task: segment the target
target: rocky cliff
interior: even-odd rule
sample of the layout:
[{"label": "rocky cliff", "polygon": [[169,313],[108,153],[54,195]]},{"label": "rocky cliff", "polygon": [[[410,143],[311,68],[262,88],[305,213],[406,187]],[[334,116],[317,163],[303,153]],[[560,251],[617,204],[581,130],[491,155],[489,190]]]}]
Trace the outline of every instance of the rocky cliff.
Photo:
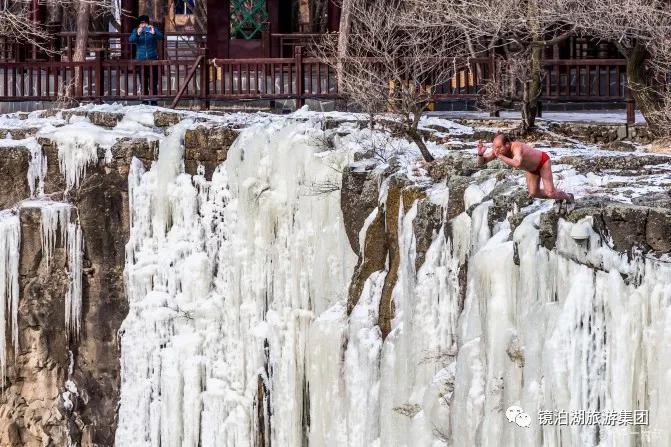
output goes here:
[{"label": "rocky cliff", "polygon": [[[80,445],[113,446],[118,416],[120,372],[119,329],[128,311],[128,302],[124,286],[125,246],[129,238],[128,172],[133,157],[149,166],[158,154],[157,137],[134,138],[126,135],[134,132],[111,133],[105,138],[92,134],[80,134],[81,141],[65,130],[70,123],[87,122],[104,132],[115,127],[124,114],[80,111],[67,111],[51,117],[8,117],[0,160],[0,204],[20,221],[18,280],[19,293],[17,317],[18,337],[15,344],[7,330],[6,372],[0,404],[0,446],[61,446],[72,442]],[[70,219],[80,225],[83,238],[83,275],[81,279],[81,325],[76,334],[69,334],[65,325],[66,297],[70,286],[66,235],[62,223],[56,223],[52,254],[45,253],[45,210],[60,204],[70,208]],[[68,187],[64,151],[71,150],[65,143],[68,138],[74,139],[74,150],[87,144],[96,154],[85,166],[86,173],[76,185]],[[175,123],[176,114],[156,113],[156,125],[150,132],[161,136],[164,127]],[[43,159],[36,175],[30,176],[38,157]],[[9,329],[11,312],[8,301],[6,311]],[[194,154],[194,163],[200,160],[200,154]],[[190,151],[200,147],[190,144]]]},{"label": "rocky cliff", "polygon": [[[421,129],[439,160],[425,166],[412,145],[381,130],[366,129],[366,121],[355,115],[297,113],[291,116],[178,114],[150,108],[101,107],[3,118],[0,166],[0,295],[4,336],[3,392],[0,398],[0,446],[291,445],[502,445],[626,445],[662,445],[671,438],[664,425],[671,382],[665,376],[667,353],[671,234],[670,158],[636,150],[626,155],[564,138],[551,127],[534,142],[551,153],[559,184],[579,197],[574,210],[555,209],[552,203],[528,198],[521,175],[495,162],[483,169],[473,163],[474,140],[498,131],[490,126],[468,126],[428,118]],[[537,424],[540,411],[557,410],[649,410],[649,425],[544,427]],[[522,406],[534,421],[527,430],[506,421],[504,412],[511,404]],[[646,429],[656,429],[657,440],[646,439]]]}]

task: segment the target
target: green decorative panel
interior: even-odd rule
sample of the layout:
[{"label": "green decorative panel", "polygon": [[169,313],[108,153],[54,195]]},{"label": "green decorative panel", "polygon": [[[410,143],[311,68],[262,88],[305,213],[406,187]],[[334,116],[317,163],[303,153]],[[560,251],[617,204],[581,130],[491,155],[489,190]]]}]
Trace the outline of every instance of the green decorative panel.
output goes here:
[{"label": "green decorative panel", "polygon": [[265,0],[230,0],[231,22],[231,36],[238,37],[247,40],[253,39],[261,32],[263,25],[268,19],[268,15]]}]

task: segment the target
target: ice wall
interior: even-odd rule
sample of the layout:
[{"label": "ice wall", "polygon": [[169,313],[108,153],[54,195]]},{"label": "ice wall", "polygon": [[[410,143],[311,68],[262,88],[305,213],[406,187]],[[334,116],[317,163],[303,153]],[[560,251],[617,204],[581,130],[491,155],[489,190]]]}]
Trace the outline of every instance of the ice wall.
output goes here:
[{"label": "ice wall", "polygon": [[[351,315],[347,314],[347,290],[355,260],[343,228],[339,193],[322,186],[340,183],[339,171],[352,156],[337,143],[333,151],[318,148],[319,124],[282,118],[269,119],[244,130],[211,180],[184,174],[182,137],[188,123],[179,124],[160,144],[159,159],[147,171],[139,160],[133,160],[129,176],[131,220],[125,275],[130,311],[121,331],[122,379],[117,446],[244,446],[248,445],[315,446],[528,446],[654,446],[671,444],[666,422],[671,413],[667,396],[671,390],[671,265],[655,259],[615,253],[593,229],[590,216],[573,224],[560,219],[555,247],[550,251],[539,244],[541,208],[531,213],[513,230],[506,221],[491,228],[487,217],[493,202],[483,201],[497,181],[476,177],[465,193],[465,211],[434,233],[423,264],[416,269],[417,252],[415,226],[420,201],[398,209],[399,274],[391,295],[395,311],[390,334],[383,339],[378,320],[387,268],[369,275]],[[628,411],[648,409],[649,426],[538,425],[540,410]],[[505,409],[518,404],[532,417],[527,429],[507,421]],[[376,214],[385,211],[386,180],[382,180],[380,202],[361,230],[362,243]],[[418,200],[433,200],[445,213],[453,196],[443,190]]]},{"label": "ice wall", "polygon": [[[19,275],[18,271],[19,263],[20,224],[18,215],[10,210],[0,211],[0,375],[4,388],[5,374],[7,362],[6,357],[7,347],[5,342],[9,339],[13,346],[18,346],[18,325],[17,321],[19,290]],[[7,326],[11,329],[11,336],[7,336]]]},{"label": "ice wall", "polygon": [[[383,342],[375,328],[380,272],[372,274],[346,328],[346,318],[317,319],[312,347],[317,353],[325,346],[345,346],[342,353],[314,359],[332,363],[313,365],[313,381],[320,385],[311,396],[311,421],[321,422],[311,426],[311,445],[404,445],[499,446],[503,445],[600,446],[668,445],[671,439],[666,423],[670,411],[667,396],[671,387],[668,352],[671,308],[671,264],[648,257],[633,257],[613,252],[592,229],[591,216],[573,224],[560,219],[556,247],[552,252],[539,245],[540,210],[526,217],[512,234],[507,222],[490,231],[486,217],[491,201],[474,208],[471,219],[465,212],[452,221],[448,238],[443,232],[436,234],[422,266],[416,272],[413,226],[417,205],[399,216],[398,239],[402,262],[393,295],[396,312],[391,333]],[[539,425],[540,410],[590,411],[600,413],[648,410],[650,425],[634,426],[616,422],[601,424]],[[505,419],[505,409],[518,404],[531,416],[531,427],[523,428]],[[459,303],[459,271],[469,269],[462,312]],[[361,313],[370,317],[365,329],[361,328]],[[334,395],[339,395],[343,406],[331,403]],[[343,375],[322,372],[343,370]],[[327,389],[329,398],[319,395]],[[367,417],[374,421],[361,423]]]},{"label": "ice wall", "polygon": [[131,237],[127,247],[126,281],[131,310],[122,327],[122,381],[117,444],[127,446],[187,446],[300,445],[306,437],[308,383],[306,379],[306,351],[311,321],[337,302],[344,303],[354,260],[343,226],[337,191],[324,192],[323,184],[339,184],[339,171],[349,160],[346,151],[319,151],[313,143],[316,124],[271,119],[243,131],[229,151],[227,159],[207,182],[203,177],[184,174],[182,138],[185,124],[172,129],[172,134],[160,143],[159,159],[148,171],[135,159],[129,176],[129,190],[132,213]]}]

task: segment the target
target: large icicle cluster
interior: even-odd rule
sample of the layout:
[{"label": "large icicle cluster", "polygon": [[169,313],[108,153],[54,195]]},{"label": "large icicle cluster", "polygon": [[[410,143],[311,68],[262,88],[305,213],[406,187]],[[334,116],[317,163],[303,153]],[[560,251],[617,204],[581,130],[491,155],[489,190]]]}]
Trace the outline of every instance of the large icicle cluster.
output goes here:
[{"label": "large icicle cluster", "polygon": [[278,445],[299,445],[308,408],[300,406],[307,391],[305,356],[310,322],[335,302],[343,302],[354,261],[343,227],[338,193],[314,194],[318,182],[339,182],[337,171],[347,162],[347,154],[339,151],[318,152],[311,144],[314,126],[281,119],[268,121],[244,130],[229,151],[227,161],[215,172],[211,182],[183,173],[181,139],[184,128],[179,126],[160,145],[159,159],[147,173],[136,159],[131,167],[129,184],[132,213],[131,236],[127,251],[126,281],[131,310],[122,327],[122,385],[117,444],[128,446],[231,446],[273,441]]},{"label": "large icicle cluster", "polygon": [[[420,269],[416,271],[413,226],[417,204],[399,218],[398,236],[401,258],[399,276],[393,295],[396,313],[391,334],[383,341],[377,326],[377,307],[382,293],[380,272],[372,274],[348,322],[340,304],[315,321],[310,347],[316,354],[310,357],[310,445],[403,445],[498,446],[502,445],[595,446],[668,445],[671,437],[665,426],[671,407],[665,397],[671,392],[669,351],[671,347],[671,265],[647,257],[630,260],[607,247],[592,229],[591,216],[573,224],[560,220],[556,250],[549,251],[539,245],[540,210],[526,217],[512,235],[508,224],[499,225],[491,235],[486,217],[491,201],[479,204],[470,217],[465,212],[452,221],[449,239],[442,231],[437,234]],[[539,426],[537,417],[540,410],[630,411],[649,410],[650,426],[601,425]],[[531,428],[522,428],[505,420],[505,408],[519,404],[531,417]],[[459,315],[458,272],[467,265],[468,275],[464,311]],[[339,346],[346,346],[343,353],[331,352]],[[576,240],[570,235],[589,235]]]},{"label": "large icicle cluster", "polygon": [[21,207],[34,207],[39,208],[41,216],[41,241],[43,258],[48,268],[51,263],[54,250],[58,243],[66,249],[68,278],[69,283],[65,298],[65,327],[70,337],[77,338],[79,334],[81,315],[83,254],[83,237],[81,227],[77,218],[72,216],[73,206],[69,203],[46,200],[29,200],[21,203]]},{"label": "large icicle cluster", "polygon": [[6,360],[7,347],[6,343],[8,322],[11,329],[10,340],[15,348],[18,346],[18,326],[19,272],[20,221],[18,215],[11,210],[0,211],[0,377],[2,377],[2,386],[5,382]]}]

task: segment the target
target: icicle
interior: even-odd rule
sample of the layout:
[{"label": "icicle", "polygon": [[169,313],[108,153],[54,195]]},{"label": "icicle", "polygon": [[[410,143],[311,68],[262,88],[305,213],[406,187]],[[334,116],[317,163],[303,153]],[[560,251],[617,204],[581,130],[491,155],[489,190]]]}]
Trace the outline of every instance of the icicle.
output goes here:
[{"label": "icicle", "polygon": [[74,223],[67,223],[67,250],[69,277],[69,286],[65,300],[65,325],[68,332],[69,336],[76,339],[79,335],[81,314],[82,298],[82,275],[83,253],[83,240],[81,228],[78,222]]},{"label": "icicle", "polygon": [[[343,226],[338,194],[306,195],[305,185],[320,181],[340,183],[339,170],[347,160],[347,153],[334,151],[321,152],[310,144],[316,124],[287,125],[284,119],[243,130],[210,182],[183,173],[183,127],[173,128],[172,134],[160,142],[159,160],[146,172],[134,161],[129,172],[129,198],[133,222],[127,250],[125,280],[130,309],[121,329],[122,370],[121,401],[116,443],[125,446],[166,446],[197,447],[199,438],[204,446],[249,445],[263,438],[265,445],[299,445],[304,437],[300,426],[309,418],[307,403],[312,391],[306,380],[306,361],[311,320],[338,302],[345,302],[347,283],[355,261]],[[364,350],[360,358],[366,368],[373,361]],[[361,383],[361,398],[369,394]]]},{"label": "icicle", "polygon": [[[513,230],[507,220],[490,228],[491,201],[483,202],[497,183],[475,175],[464,196],[465,211],[434,232],[421,266],[415,266],[425,203],[419,202],[398,215],[398,275],[391,295],[396,306],[391,332],[383,341],[378,325],[379,307],[387,271],[371,272],[355,307],[347,314],[347,287],[355,261],[344,230],[338,194],[316,197],[301,195],[305,184],[340,180],[328,164],[346,164],[346,151],[317,151],[308,144],[311,124],[276,119],[243,130],[210,181],[183,173],[182,126],[161,142],[159,161],[147,171],[134,159],[129,174],[131,225],[124,276],[130,310],[121,330],[121,396],[116,444],[126,446],[204,447],[309,444],[315,447],[386,445],[536,445],[541,440],[551,447],[617,445],[618,427],[539,427],[538,410],[650,409],[650,428],[661,432],[659,444],[626,437],[646,447],[671,444],[665,425],[671,412],[669,370],[671,366],[671,267],[651,260],[630,261],[601,244],[589,221],[557,223],[556,249],[548,250],[539,244],[540,211],[528,216]],[[533,422],[525,429],[505,420],[505,408],[519,404]],[[359,240],[363,255],[378,247],[364,247],[367,233],[382,207],[366,218]],[[446,209],[451,195],[443,191],[433,197]],[[385,204],[389,185],[381,184],[379,200]],[[641,279],[634,284],[621,279],[633,273]]]},{"label": "icicle", "polygon": [[59,240],[66,250],[69,283],[65,298],[65,326],[68,332],[68,336],[76,339],[79,333],[81,308],[82,288],[83,236],[79,222],[71,222],[72,207],[69,203],[40,201],[38,202],[28,202],[39,204],[41,211],[42,249],[44,258],[49,267],[55,246]]},{"label": "icicle", "polygon": [[59,144],[59,153],[58,151],[60,171],[65,175],[66,188],[66,192],[74,187],[78,187],[81,180],[86,174],[86,169],[88,165],[98,160],[97,145],[80,144],[75,141],[72,145],[64,146]]},{"label": "icicle", "polygon": [[18,347],[18,310],[19,290],[18,275],[20,240],[20,217],[12,211],[0,211],[0,218],[0,372],[3,388],[5,382],[7,349],[6,342],[7,336],[6,332],[8,325],[11,329],[11,342],[16,351]]},{"label": "icicle", "polygon": [[20,144],[26,147],[30,150],[31,160],[30,160],[27,172],[27,179],[29,186],[31,198],[35,197],[39,197],[43,195],[44,185],[44,179],[46,178],[47,170],[47,162],[46,155],[43,154],[42,147],[36,140],[37,139],[31,137],[27,139],[21,140]]},{"label": "icicle", "polygon": [[67,230],[70,219],[71,210],[72,206],[68,203],[44,201],[46,202],[33,202],[39,204],[41,212],[42,247],[43,255],[48,267],[50,264],[52,255],[58,239],[66,246],[68,231]]}]

